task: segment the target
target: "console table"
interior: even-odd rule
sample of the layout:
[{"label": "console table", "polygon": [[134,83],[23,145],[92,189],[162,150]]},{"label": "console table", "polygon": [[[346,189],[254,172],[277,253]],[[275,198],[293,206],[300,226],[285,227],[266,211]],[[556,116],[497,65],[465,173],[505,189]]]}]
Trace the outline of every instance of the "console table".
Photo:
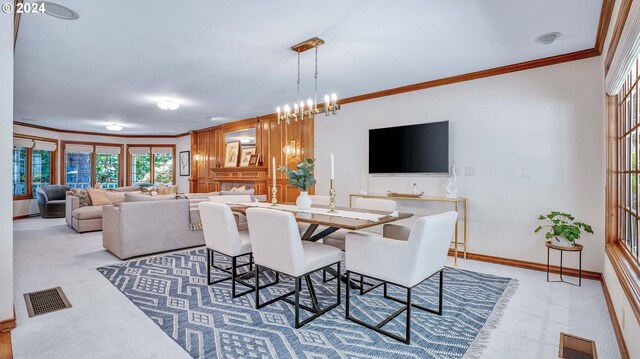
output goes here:
[{"label": "console table", "polygon": [[[454,203],[454,210],[458,212],[460,203],[464,206],[463,217],[463,242],[459,243],[458,228],[458,223],[456,223],[454,238],[453,245],[454,243],[454,266],[457,266],[458,250],[461,244],[463,247],[463,256],[465,260],[467,257],[467,216],[468,200],[464,197],[453,198],[441,197],[415,197],[393,196],[382,194],[350,194],[349,202],[350,208],[352,205],[352,201],[354,197],[383,199],[417,201],[438,202]],[[461,221],[459,217],[457,221]]]}]

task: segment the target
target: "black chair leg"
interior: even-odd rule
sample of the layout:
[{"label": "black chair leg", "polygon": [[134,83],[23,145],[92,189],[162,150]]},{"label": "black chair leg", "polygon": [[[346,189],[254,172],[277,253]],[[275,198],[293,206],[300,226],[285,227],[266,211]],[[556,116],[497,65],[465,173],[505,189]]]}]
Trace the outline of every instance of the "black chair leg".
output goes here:
[{"label": "black chair leg", "polygon": [[[336,277],[337,287],[337,304],[340,305],[341,303],[341,279],[340,281],[339,277]],[[340,274],[341,270],[341,265],[339,261],[337,264],[337,276],[341,275]]]},{"label": "black chair leg", "polygon": [[350,271],[346,270],[346,283],[347,281],[346,290],[346,294],[345,313],[345,318],[349,320],[350,302],[350,285],[347,283],[350,283]]},{"label": "black chair leg", "polygon": [[296,279],[295,277],[295,327],[296,329],[300,328],[300,297],[301,277],[297,277]]},{"label": "black chair leg", "polygon": [[412,299],[411,296],[412,292],[412,288],[407,288],[407,302],[406,311],[407,309],[406,318],[406,330],[405,341],[404,339],[405,344],[410,344],[410,338],[411,330],[410,332],[411,316]]},{"label": "black chair leg", "polygon": [[[350,289],[347,285],[346,295],[345,318],[380,333],[410,345],[411,327],[411,319],[412,307],[424,310],[435,314],[442,315],[443,301],[443,271],[439,272],[439,295],[438,311],[412,303],[412,291],[413,287],[406,287],[399,285],[407,290],[406,300],[394,297],[388,294],[388,282],[383,282],[374,286],[383,285],[384,298],[386,298],[397,302],[403,304],[398,310],[379,323],[375,325],[370,324],[350,316]],[[405,336],[403,337],[387,331],[383,330],[382,327],[398,316],[406,310],[406,319]],[[347,270],[346,275],[347,282],[349,281],[352,273]],[[358,273],[354,273],[360,276],[360,283],[364,282],[364,277]],[[363,292],[362,287],[359,291]],[[363,291],[368,292],[370,289]],[[370,278],[378,280],[377,278]]]},{"label": "black chair leg", "polygon": [[208,285],[211,285],[211,252],[209,248],[206,248],[207,254],[207,281]]},{"label": "black chair leg", "polygon": [[442,315],[443,299],[443,270],[441,270],[439,276],[439,304],[438,315]]},{"label": "black chair leg", "polygon": [[256,264],[255,267],[255,284],[256,288],[255,293],[255,309],[259,309],[260,308],[259,299],[259,287],[260,289],[259,282],[259,274],[260,270],[259,269],[259,265]]},{"label": "black chair leg", "polygon": [[237,257],[232,257],[231,279],[232,289],[232,297],[235,298],[236,294],[236,271]]}]

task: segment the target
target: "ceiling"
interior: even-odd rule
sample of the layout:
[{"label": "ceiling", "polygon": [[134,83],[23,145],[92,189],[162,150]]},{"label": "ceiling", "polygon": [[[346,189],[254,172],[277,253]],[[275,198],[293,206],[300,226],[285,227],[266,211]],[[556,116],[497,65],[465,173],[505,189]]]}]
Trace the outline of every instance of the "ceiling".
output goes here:
[{"label": "ceiling", "polygon": [[[411,0],[325,1],[287,0],[271,1],[249,0],[200,1],[54,0],[78,12],[80,19],[68,21],[41,14],[22,15],[15,56],[15,121],[56,128],[108,133],[103,126],[117,122],[124,126],[123,134],[174,134],[274,112],[276,106],[296,99],[296,55],[288,48],[315,35],[327,42],[319,48],[319,98],[332,91],[344,98],[401,86],[592,48],[593,49],[603,0]],[[303,52],[301,93],[305,98],[313,95],[313,51]],[[163,97],[175,97],[182,105],[177,111],[162,111],[155,104]],[[546,46],[533,42],[538,35],[554,31],[564,34],[554,43]],[[218,116],[219,121],[209,121],[207,116]]]}]

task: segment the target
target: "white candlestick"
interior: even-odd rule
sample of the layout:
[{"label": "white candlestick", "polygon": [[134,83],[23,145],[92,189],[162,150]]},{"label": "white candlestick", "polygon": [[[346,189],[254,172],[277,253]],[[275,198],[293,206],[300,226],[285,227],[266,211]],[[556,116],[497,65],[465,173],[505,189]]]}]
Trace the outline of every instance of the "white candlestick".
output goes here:
[{"label": "white candlestick", "polygon": [[276,185],[276,162],[275,155],[272,159],[273,175],[273,187],[277,186]]},{"label": "white candlestick", "polygon": [[335,175],[334,160],[334,156],[332,152],[331,154],[331,180],[333,180],[335,179]]}]

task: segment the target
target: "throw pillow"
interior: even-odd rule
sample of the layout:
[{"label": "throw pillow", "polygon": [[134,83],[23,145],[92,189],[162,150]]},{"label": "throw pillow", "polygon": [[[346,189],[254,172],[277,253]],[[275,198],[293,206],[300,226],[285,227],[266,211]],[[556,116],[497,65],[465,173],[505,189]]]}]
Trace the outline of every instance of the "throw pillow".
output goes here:
[{"label": "throw pillow", "polygon": [[149,187],[141,187],[141,190],[143,194],[147,194],[151,192],[157,191],[158,187],[151,186]]},{"label": "throw pillow", "polygon": [[162,184],[161,183],[158,187],[158,191],[157,189],[158,194],[162,195],[173,194],[177,194],[178,189],[178,185],[174,186],[169,186]]},{"label": "throw pillow", "polygon": [[244,186],[240,186],[242,187],[234,187],[229,191],[232,192],[244,192],[246,191],[246,187]]},{"label": "throw pillow", "polygon": [[141,191],[141,187],[139,186],[126,186],[124,187],[120,187],[112,189],[111,191],[116,192],[130,192]]},{"label": "throw pillow", "polygon": [[111,203],[112,204],[118,204],[124,201],[125,201],[125,196],[126,192],[116,192],[106,191],[106,196]]},{"label": "throw pillow", "polygon": [[108,197],[107,196],[107,190],[89,188],[87,191],[91,200],[92,205],[95,206],[110,205],[112,204]]},{"label": "throw pillow", "polygon": [[92,206],[91,200],[88,193],[86,189],[74,188],[72,188],[71,191],[72,195],[73,195],[79,198],[79,203],[80,207],[88,206]]}]

